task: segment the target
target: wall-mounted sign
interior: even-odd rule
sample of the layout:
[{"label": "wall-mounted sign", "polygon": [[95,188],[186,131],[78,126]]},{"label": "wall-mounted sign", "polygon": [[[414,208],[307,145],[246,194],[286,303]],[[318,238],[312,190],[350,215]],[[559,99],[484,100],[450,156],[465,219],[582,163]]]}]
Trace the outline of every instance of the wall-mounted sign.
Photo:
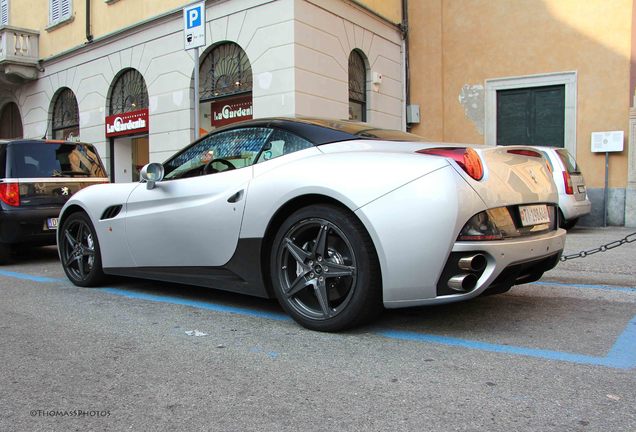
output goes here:
[{"label": "wall-mounted sign", "polygon": [[187,50],[200,47],[205,46],[206,42],[205,27],[205,1],[187,6],[183,9],[184,19],[184,49]]},{"label": "wall-mounted sign", "polygon": [[227,98],[217,101],[211,102],[211,125],[214,127],[218,127],[244,120],[252,119],[253,111],[252,96],[250,95]]},{"label": "wall-mounted sign", "polygon": [[105,121],[106,133],[106,137],[110,137],[128,135],[132,135],[147,132],[149,131],[149,116],[148,109],[142,109],[140,110],[107,116]]},{"label": "wall-mounted sign", "polygon": [[607,132],[593,132],[591,135],[591,152],[619,152],[623,151],[624,133],[623,131],[609,131]]}]

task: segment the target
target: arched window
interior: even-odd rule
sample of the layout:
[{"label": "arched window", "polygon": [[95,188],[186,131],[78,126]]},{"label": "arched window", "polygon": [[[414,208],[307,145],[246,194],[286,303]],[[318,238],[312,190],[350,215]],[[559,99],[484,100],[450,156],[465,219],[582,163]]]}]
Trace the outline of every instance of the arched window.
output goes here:
[{"label": "arched window", "polygon": [[215,46],[204,56],[200,66],[200,76],[199,91],[200,97],[199,114],[200,136],[217,127],[252,118],[252,70],[248,57],[240,46],[232,42],[225,42]]},{"label": "arched window", "polygon": [[77,101],[73,92],[68,88],[63,88],[57,95],[54,100],[52,112],[52,135],[53,139],[61,139],[66,140],[79,137],[79,113]]},{"label": "arched window", "polygon": [[200,98],[201,102],[218,98],[250,92],[252,91],[252,72],[250,63],[248,57],[238,44],[227,42],[216,46],[209,52],[200,64]]},{"label": "arched window", "polygon": [[141,73],[134,69],[126,69],[117,79],[113,84],[110,99],[110,115],[116,114],[120,114],[138,110],[148,108],[148,94],[145,82]]},{"label": "arched window", "polygon": [[21,138],[23,135],[23,128],[20,114],[17,104],[10,102],[0,109],[0,138]]},{"label": "arched window", "polygon": [[350,55],[348,64],[349,72],[349,120],[366,121],[366,75],[367,77],[366,63],[362,53],[357,50],[353,50]]}]

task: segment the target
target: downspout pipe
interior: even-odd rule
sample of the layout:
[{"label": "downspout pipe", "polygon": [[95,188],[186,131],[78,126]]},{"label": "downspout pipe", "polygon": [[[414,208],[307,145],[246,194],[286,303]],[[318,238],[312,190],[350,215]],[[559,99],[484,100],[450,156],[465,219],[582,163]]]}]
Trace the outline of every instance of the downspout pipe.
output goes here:
[{"label": "downspout pipe", "polygon": [[409,39],[408,28],[409,24],[408,19],[408,0],[402,0],[401,4],[402,6],[402,21],[400,25],[400,29],[402,34],[403,66],[403,92],[404,102],[403,107],[404,129],[408,131],[409,127],[406,120],[406,110],[408,105],[410,105],[410,77],[409,54]]},{"label": "downspout pipe", "polygon": [[86,3],[86,15],[85,19],[86,27],[85,32],[86,30],[86,42],[87,44],[92,42],[93,40],[93,36],[91,32],[91,0],[86,0],[85,5]]}]

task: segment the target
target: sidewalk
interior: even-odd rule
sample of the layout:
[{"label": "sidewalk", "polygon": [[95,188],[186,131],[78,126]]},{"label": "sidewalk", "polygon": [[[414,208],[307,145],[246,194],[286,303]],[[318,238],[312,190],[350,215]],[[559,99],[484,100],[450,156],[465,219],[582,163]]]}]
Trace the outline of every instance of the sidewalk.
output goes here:
[{"label": "sidewalk", "polygon": [[[553,281],[557,282],[622,286],[627,287],[636,287],[636,242],[624,244],[614,249],[581,258],[577,258],[559,263],[556,268],[544,274],[542,281]],[[635,228],[611,227],[602,228],[594,227],[576,227],[567,233],[564,255],[577,253],[581,251],[595,248],[613,241],[620,240],[635,232]]]}]

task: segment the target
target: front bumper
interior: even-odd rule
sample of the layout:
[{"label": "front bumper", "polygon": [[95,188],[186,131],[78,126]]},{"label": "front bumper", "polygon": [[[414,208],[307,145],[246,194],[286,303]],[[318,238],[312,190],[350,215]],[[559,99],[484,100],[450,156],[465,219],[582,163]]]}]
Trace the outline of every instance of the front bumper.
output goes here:
[{"label": "front bumper", "polygon": [[[543,273],[556,265],[564,248],[566,231],[561,229],[540,235],[499,241],[467,242],[455,242],[449,257],[449,263],[453,260],[453,256],[480,253],[486,257],[486,266],[479,274],[475,287],[464,293],[452,293],[439,290],[439,282],[436,295],[431,298],[425,298],[384,302],[386,308],[396,308],[435,304],[448,303],[465,300],[478,296],[488,289],[500,289],[504,287],[533,281],[538,279]],[[445,278],[448,272],[446,266],[439,280]]]}]

